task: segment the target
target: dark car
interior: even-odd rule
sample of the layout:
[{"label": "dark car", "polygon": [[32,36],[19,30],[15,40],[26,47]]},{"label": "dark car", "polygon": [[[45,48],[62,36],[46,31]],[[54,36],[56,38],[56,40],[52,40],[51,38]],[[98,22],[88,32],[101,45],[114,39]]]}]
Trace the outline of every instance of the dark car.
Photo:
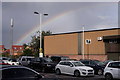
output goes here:
[{"label": "dark car", "polygon": [[39,80],[44,77],[42,76],[37,72],[29,68],[21,66],[9,65],[2,65],[0,68],[0,72],[2,72],[2,75],[0,75],[1,80]]},{"label": "dark car", "polygon": [[69,57],[65,56],[52,56],[50,57],[53,62],[58,63],[61,61],[71,59]]},{"label": "dark car", "polygon": [[95,74],[102,75],[105,67],[103,62],[101,62],[97,60],[80,60],[81,62],[87,66],[92,67],[94,69],[95,73]]},{"label": "dark car", "polygon": [[36,57],[38,58],[34,58],[30,63],[29,67],[35,70],[45,72],[51,71],[55,71],[55,67],[57,64],[53,62],[52,61],[50,58],[46,58]]}]

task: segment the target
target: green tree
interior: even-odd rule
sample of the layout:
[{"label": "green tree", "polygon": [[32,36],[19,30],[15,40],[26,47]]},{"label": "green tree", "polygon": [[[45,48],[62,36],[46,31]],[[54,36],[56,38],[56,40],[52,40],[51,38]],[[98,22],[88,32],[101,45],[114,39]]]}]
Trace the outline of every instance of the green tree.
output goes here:
[{"label": "green tree", "polygon": [[32,49],[28,46],[30,45],[24,44],[23,45],[24,48],[22,56],[29,56],[33,55]]},{"label": "green tree", "polygon": [[[32,35],[32,39],[30,43],[29,44],[31,48],[34,55],[37,56],[38,56],[39,52],[40,44],[40,36],[38,36],[34,35],[33,37]],[[52,34],[52,32],[48,31],[42,31],[42,47],[43,51],[42,49],[43,53],[44,53],[44,36],[47,36]],[[39,31],[36,32],[39,33]]]},{"label": "green tree", "polygon": [[27,44],[23,44],[24,49],[25,49],[29,46]]},{"label": "green tree", "polygon": [[22,56],[32,56],[33,54],[32,55],[32,50],[28,48],[26,49],[24,49],[23,52]]}]

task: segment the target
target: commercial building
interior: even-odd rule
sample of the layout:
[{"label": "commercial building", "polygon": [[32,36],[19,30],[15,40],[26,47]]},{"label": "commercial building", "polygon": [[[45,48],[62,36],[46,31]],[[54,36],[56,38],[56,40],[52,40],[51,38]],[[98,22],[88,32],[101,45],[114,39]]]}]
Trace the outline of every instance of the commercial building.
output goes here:
[{"label": "commercial building", "polygon": [[84,31],[68,33],[58,34],[54,34],[49,36],[45,36],[44,39],[44,54],[47,55],[51,56],[54,55],[69,56],[70,58],[79,59],[77,60],[82,59],[95,59],[105,61],[103,60],[109,59],[116,60],[120,60],[120,35],[119,31],[120,33],[120,28],[113,28],[111,29],[104,29],[98,30]]},{"label": "commercial building", "polygon": [[23,54],[23,51],[24,49],[22,45],[13,45],[12,48],[13,55],[19,55]]},{"label": "commercial building", "polygon": [[4,52],[4,45],[0,45],[0,54]]},{"label": "commercial building", "polygon": [[[12,55],[19,55],[23,54],[23,51],[24,49],[22,45],[12,45]],[[4,45],[0,45],[0,54],[1,54],[9,53],[10,55],[10,49],[6,49]]]}]

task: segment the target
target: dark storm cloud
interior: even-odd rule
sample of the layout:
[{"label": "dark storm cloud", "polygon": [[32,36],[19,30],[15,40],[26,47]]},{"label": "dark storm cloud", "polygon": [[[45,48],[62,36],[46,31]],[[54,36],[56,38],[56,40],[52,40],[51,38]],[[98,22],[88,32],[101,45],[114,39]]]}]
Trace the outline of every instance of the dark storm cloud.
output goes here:
[{"label": "dark storm cloud", "polygon": [[[34,11],[38,11],[42,13],[48,13],[49,15],[48,17],[44,18],[43,19],[43,23],[54,18],[56,16],[60,14],[66,13],[70,11],[72,12],[70,13],[69,13],[63,16],[64,17],[57,18],[54,20],[44,25],[43,29],[46,30],[50,30],[54,33],[63,33],[72,31],[81,31],[82,27],[82,25],[85,25],[85,29],[87,30],[104,28],[108,28],[117,27],[117,19],[118,15],[117,8],[117,2],[106,2],[108,3],[100,2],[3,2],[2,8],[3,14],[2,16],[3,26],[2,32],[3,30],[3,42],[5,45],[9,45],[10,41],[10,19],[13,18],[14,20],[14,39],[14,43],[18,41],[20,37],[24,35],[29,31],[32,29],[34,29],[39,23],[39,17],[34,15],[33,13]],[[32,35],[29,35],[29,37],[23,42],[27,42],[30,41],[31,37],[30,37]],[[23,43],[22,41],[20,44]]]}]

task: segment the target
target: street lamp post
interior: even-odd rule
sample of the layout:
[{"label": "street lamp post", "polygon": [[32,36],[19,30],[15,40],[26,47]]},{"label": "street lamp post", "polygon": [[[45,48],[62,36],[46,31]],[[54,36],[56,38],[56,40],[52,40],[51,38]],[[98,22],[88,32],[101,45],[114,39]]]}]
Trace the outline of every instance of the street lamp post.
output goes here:
[{"label": "street lamp post", "polygon": [[42,14],[38,12],[34,12],[34,14],[39,15],[40,23],[40,31],[39,29],[40,33],[40,46],[39,53],[39,57],[43,57],[44,56],[42,50],[42,15],[48,16],[47,15],[49,14]]},{"label": "street lamp post", "polygon": [[13,42],[13,24],[14,26],[13,22],[13,18],[11,18],[11,45],[10,52],[10,56],[14,55],[13,54],[13,48],[12,50]]}]

